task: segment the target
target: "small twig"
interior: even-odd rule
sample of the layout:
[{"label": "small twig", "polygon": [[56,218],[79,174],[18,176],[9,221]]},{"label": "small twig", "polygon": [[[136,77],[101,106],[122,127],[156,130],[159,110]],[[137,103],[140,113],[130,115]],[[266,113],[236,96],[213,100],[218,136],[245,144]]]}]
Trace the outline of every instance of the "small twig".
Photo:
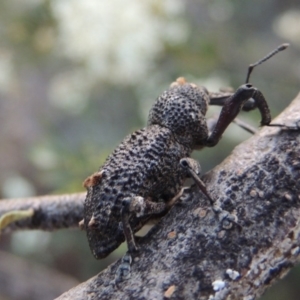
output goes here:
[{"label": "small twig", "polygon": [[12,211],[24,211],[32,208],[34,212],[32,217],[13,222],[3,229],[1,233],[5,233],[19,229],[38,229],[51,231],[53,230],[72,227],[78,227],[78,223],[83,219],[83,204],[86,194],[87,193],[76,193],[72,194],[54,195],[28,198],[12,199],[6,199],[0,200],[0,217]]}]

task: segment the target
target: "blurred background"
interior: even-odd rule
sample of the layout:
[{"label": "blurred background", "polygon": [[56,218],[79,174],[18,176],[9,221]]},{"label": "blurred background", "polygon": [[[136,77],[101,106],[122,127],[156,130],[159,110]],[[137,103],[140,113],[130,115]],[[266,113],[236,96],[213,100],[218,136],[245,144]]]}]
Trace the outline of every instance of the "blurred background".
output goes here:
[{"label": "blurred background", "polygon": [[[300,2],[295,0],[235,1],[219,0],[143,0],[112,0],[108,1],[88,0],[12,0],[0,2],[0,198],[7,198],[83,191],[82,184],[84,179],[98,169],[108,155],[126,135],[139,128],[145,126],[149,109],[158,95],[163,91],[179,76],[184,76],[190,81],[204,85],[211,91],[217,91],[222,87],[231,86],[235,88],[244,83],[248,65],[255,62],[283,42],[290,42],[290,48],[255,69],[250,81],[263,92],[270,106],[273,117],[280,113],[299,92],[300,70]],[[0,300],[25,299],[52,299],[79,282],[86,280],[117,259],[126,250],[124,245],[104,260],[96,261],[90,252],[84,232],[68,230],[50,233],[41,231],[23,232],[2,236],[0,242],[0,280],[4,280],[6,288],[0,291]],[[237,144],[251,136],[232,124],[217,147],[193,154],[201,163],[204,173],[223,160]],[[268,291],[262,299],[299,299],[300,267],[293,270],[285,279]],[[258,112],[241,113],[240,118],[257,127],[260,119]],[[218,108],[209,110],[209,116],[218,113]]]}]

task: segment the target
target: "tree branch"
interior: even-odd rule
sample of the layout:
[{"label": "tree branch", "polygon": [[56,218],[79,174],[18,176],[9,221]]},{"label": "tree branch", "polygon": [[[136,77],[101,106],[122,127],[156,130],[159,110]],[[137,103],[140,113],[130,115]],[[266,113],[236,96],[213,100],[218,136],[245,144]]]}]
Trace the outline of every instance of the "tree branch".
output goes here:
[{"label": "tree branch", "polygon": [[[93,299],[119,299],[129,296],[133,299],[152,298],[196,299],[200,298],[223,299],[230,297],[234,299],[253,299],[261,295],[269,285],[284,274],[297,262],[300,251],[299,217],[300,213],[300,160],[299,156],[300,146],[299,131],[283,130],[276,128],[265,128],[256,135],[236,148],[230,157],[204,177],[210,194],[222,204],[222,208],[236,215],[238,225],[229,228],[227,220],[214,214],[201,193],[194,187],[185,193],[179,202],[170,212],[140,243],[140,251],[132,266],[130,278],[119,285],[118,289],[114,284],[114,278],[119,261],[113,264],[97,276],[62,295],[59,299],[81,299],[89,297]],[[6,231],[25,228],[51,230],[69,227],[77,227],[79,222],[83,217],[83,204],[85,193],[20,199],[0,200],[0,216],[12,210],[26,210],[33,208],[34,212],[33,217],[12,223],[7,227]],[[300,94],[278,119],[274,122],[292,125],[300,123]]]},{"label": "tree branch", "polygon": [[[181,199],[161,221],[139,242],[140,250],[132,263],[130,278],[115,286],[115,273],[121,261],[118,261],[96,276],[61,295],[58,299],[209,299],[256,299],[277,279],[281,277],[298,261],[300,250],[300,155],[300,138],[299,131],[274,128],[264,128],[257,134],[234,149],[233,153],[222,163],[204,177],[209,193],[221,204],[222,208],[235,215],[237,224],[228,223],[227,219],[214,213],[203,195],[194,187],[184,193]],[[294,125],[300,122],[300,93],[293,103],[273,122]]]},{"label": "tree branch", "polygon": [[16,199],[4,199],[0,201],[0,217],[12,211],[22,211],[30,209],[33,209],[33,216],[16,222],[11,223],[3,229],[4,234],[13,230],[22,229],[39,229],[51,231],[53,230],[72,227],[78,227],[78,223],[83,219],[83,203],[87,193],[77,193],[75,194],[53,195],[37,197]]}]

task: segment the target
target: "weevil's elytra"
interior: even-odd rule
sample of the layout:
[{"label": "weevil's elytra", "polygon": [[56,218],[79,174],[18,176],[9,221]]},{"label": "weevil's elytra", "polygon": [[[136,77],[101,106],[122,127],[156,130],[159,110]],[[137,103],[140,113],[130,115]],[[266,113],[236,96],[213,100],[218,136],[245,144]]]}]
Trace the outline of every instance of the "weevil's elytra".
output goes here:
[{"label": "weevil's elytra", "polygon": [[[127,136],[108,158],[100,170],[86,179],[84,185],[87,189],[87,195],[84,206],[84,224],[92,252],[96,258],[104,258],[115,249],[126,239],[129,254],[133,254],[137,250],[134,235],[146,222],[153,218],[164,215],[181,194],[183,183],[187,177],[191,177],[212,204],[213,202],[203,183],[199,177],[201,168],[198,162],[190,158],[191,151],[207,146],[211,147],[217,144],[226,128],[235,118],[242,108],[247,111],[258,108],[262,117],[261,124],[271,126],[271,117],[267,103],[263,95],[258,89],[247,83],[239,87],[235,93],[210,93],[203,87],[199,87],[194,84],[186,82],[184,78],[180,77],[156,100],[149,114],[148,126]],[[209,104],[223,106],[219,118],[212,128],[208,128],[205,116]],[[237,225],[236,220],[218,206],[214,211],[225,220]],[[281,46],[256,64],[250,65],[247,77],[247,82],[254,67],[285,48]],[[122,266],[119,270],[124,276]],[[275,126],[284,126],[279,123]]]},{"label": "weevil's elytra", "polygon": [[[160,96],[150,112],[148,126],[129,135],[109,157],[101,168],[99,173],[88,178],[85,183],[88,192],[85,204],[85,224],[91,249],[96,258],[103,258],[116,248],[125,240],[121,211],[124,199],[133,199],[138,196],[144,203],[143,214],[137,211],[133,211],[129,221],[130,226],[133,232],[139,230],[151,217],[164,214],[167,210],[167,203],[173,199],[181,190],[184,181],[189,175],[188,171],[180,163],[180,159],[189,157],[195,145],[206,139],[208,135],[208,131],[204,115],[205,115],[209,102],[208,92],[204,89],[187,83],[182,78]],[[196,171],[200,171],[200,165]]]}]

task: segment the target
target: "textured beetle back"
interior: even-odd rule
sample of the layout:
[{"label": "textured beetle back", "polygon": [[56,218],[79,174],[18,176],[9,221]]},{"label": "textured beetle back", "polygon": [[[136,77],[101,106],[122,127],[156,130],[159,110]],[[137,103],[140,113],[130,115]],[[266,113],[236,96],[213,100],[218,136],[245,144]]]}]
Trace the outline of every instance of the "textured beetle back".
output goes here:
[{"label": "textured beetle back", "polygon": [[180,143],[192,147],[201,145],[201,142],[207,138],[208,133],[205,116],[209,103],[209,96],[207,91],[204,87],[199,87],[194,84],[186,82],[184,78],[178,78],[176,82],[172,83],[169,89],[162,94],[156,101],[149,114],[148,125],[152,125],[156,124],[169,129],[173,132]]},{"label": "textured beetle back", "polygon": [[[170,129],[157,125],[153,125],[137,131],[126,137],[123,141],[107,159],[99,171],[88,177],[85,183],[88,193],[85,202],[85,217],[84,222],[91,250],[96,258],[102,258],[106,256],[118,246],[125,239],[121,223],[121,209],[123,200],[137,196],[143,197],[154,202],[168,201],[178,194],[187,176],[186,171],[179,163],[181,158],[188,157],[191,152],[191,148],[185,147],[178,142]],[[130,219],[130,225],[134,232],[139,229],[143,224],[142,219],[136,217]]]}]

